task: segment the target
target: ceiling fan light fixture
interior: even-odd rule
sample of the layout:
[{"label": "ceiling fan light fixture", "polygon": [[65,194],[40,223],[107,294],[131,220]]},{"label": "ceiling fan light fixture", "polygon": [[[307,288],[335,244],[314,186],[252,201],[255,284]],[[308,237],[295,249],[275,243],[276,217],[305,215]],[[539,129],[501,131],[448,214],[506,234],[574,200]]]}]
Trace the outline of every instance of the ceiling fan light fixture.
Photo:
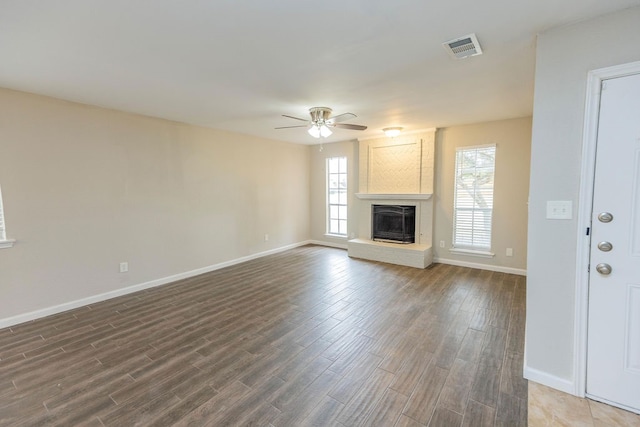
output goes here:
[{"label": "ceiling fan light fixture", "polygon": [[325,107],[314,107],[308,110],[312,120],[286,115],[282,116],[299,121],[305,122],[305,124],[277,127],[274,129],[302,128],[306,127],[308,134],[317,139],[321,137],[326,138],[332,135],[333,131],[329,128],[337,128],[353,130],[366,130],[368,126],[354,124],[342,123],[346,120],[357,117],[352,113],[343,113],[331,117],[332,109]]},{"label": "ceiling fan light fixture", "polygon": [[388,127],[382,129],[386,136],[389,137],[393,138],[399,136],[403,128],[401,127]]},{"label": "ceiling fan light fixture", "polygon": [[314,124],[308,129],[308,133],[313,137],[316,138],[320,138],[320,134],[321,134],[320,130],[318,126]]},{"label": "ceiling fan light fixture", "polygon": [[320,135],[325,138],[329,137],[332,133],[332,132],[327,126],[323,124],[324,125],[320,126]]},{"label": "ceiling fan light fixture", "polygon": [[326,138],[330,136],[333,132],[324,124],[321,124],[317,123],[312,125],[311,125],[309,129],[308,128],[308,133],[315,138],[319,138],[322,137]]}]

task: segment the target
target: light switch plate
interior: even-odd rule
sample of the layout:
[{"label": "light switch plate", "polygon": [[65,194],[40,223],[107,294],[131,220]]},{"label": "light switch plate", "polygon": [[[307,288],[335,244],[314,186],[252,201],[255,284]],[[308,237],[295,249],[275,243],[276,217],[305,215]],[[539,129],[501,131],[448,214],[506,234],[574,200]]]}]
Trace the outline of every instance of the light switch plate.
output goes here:
[{"label": "light switch plate", "polygon": [[547,201],[547,207],[546,218],[549,219],[569,220],[572,219],[572,201]]}]

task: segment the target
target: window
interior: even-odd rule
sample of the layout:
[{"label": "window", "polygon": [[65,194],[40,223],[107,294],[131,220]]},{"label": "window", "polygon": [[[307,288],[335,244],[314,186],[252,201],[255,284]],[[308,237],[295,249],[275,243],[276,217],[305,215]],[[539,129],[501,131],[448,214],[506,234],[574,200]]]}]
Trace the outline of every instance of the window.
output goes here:
[{"label": "window", "polygon": [[347,157],[333,157],[327,159],[327,188],[328,210],[327,233],[335,235],[347,236]]},{"label": "window", "polygon": [[4,222],[4,217],[2,200],[2,196],[1,187],[0,189],[0,241],[5,241],[6,239],[6,234]]},{"label": "window", "polygon": [[492,145],[461,148],[456,150],[455,174],[454,216],[453,248],[489,252],[491,246],[492,218],[495,160],[496,146]]},{"label": "window", "polygon": [[0,248],[7,248],[13,246],[14,240],[8,240],[6,236],[6,230],[4,218],[4,214],[2,200],[2,193],[0,187]]}]

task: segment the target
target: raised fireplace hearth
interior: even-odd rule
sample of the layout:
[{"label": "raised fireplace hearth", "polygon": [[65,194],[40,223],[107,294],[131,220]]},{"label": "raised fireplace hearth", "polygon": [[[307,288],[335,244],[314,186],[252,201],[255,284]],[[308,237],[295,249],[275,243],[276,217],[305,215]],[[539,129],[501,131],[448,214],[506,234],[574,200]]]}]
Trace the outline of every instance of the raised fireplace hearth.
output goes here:
[{"label": "raised fireplace hearth", "polygon": [[386,242],[408,244],[415,242],[416,206],[394,205],[372,205],[372,240]]}]

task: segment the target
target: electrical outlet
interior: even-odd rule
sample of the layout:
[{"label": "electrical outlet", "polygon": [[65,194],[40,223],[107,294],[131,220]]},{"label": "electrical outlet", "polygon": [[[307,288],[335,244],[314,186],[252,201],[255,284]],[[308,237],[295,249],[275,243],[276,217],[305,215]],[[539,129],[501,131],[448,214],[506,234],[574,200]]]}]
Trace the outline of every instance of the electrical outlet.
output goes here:
[{"label": "electrical outlet", "polygon": [[265,242],[269,241],[269,234],[265,234],[264,236],[264,240]]},{"label": "electrical outlet", "polygon": [[443,240],[441,240],[439,244],[440,248],[445,248],[445,241]]},{"label": "electrical outlet", "polygon": [[119,265],[119,269],[120,273],[123,273],[128,272],[128,262],[121,262]]},{"label": "electrical outlet", "polygon": [[506,248],[506,256],[508,257],[512,257],[513,255],[513,248]]}]

